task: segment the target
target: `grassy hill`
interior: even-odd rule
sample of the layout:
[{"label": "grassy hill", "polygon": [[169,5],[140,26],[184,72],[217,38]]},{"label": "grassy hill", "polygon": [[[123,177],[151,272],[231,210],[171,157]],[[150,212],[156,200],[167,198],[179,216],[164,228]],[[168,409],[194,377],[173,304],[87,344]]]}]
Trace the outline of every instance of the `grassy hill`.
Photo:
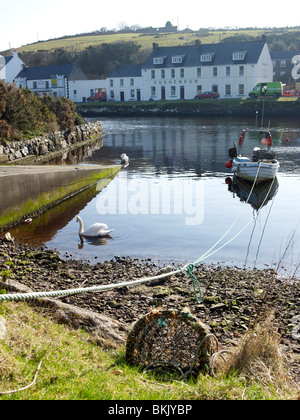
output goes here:
[{"label": "grassy hill", "polygon": [[236,29],[204,29],[199,31],[187,32],[182,31],[173,33],[139,33],[131,32],[125,33],[119,32],[113,33],[85,34],[54,39],[35,43],[23,46],[17,49],[20,53],[43,51],[49,51],[57,49],[64,49],[75,52],[79,52],[91,46],[98,46],[104,43],[135,42],[140,45],[142,50],[147,50],[152,48],[153,41],[157,43],[161,46],[168,46],[194,44],[196,39],[205,44],[223,42],[229,40],[244,40],[259,39],[264,35],[274,40],[274,36],[277,41],[281,38],[292,37],[297,41],[295,47],[299,41],[300,27],[294,28],[264,28],[258,29],[254,28]]}]

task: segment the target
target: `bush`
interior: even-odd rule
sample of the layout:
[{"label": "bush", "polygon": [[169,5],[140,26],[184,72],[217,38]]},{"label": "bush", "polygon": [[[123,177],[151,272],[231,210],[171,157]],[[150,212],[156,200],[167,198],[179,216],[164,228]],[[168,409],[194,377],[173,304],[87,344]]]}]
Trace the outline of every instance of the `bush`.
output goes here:
[{"label": "bush", "polygon": [[28,138],[46,133],[52,131],[53,127],[57,127],[61,130],[72,130],[75,126],[84,122],[82,118],[77,114],[74,103],[66,98],[40,97],[36,97],[29,89],[18,89],[12,84],[8,84],[0,80],[0,139],[4,140]]}]

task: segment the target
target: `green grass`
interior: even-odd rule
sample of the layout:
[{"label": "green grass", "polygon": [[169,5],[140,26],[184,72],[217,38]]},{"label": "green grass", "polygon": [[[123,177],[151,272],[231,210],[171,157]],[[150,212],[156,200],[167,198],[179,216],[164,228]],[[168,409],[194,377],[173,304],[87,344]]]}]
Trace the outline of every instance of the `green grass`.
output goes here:
[{"label": "green grass", "polygon": [[200,375],[196,382],[185,382],[179,379],[172,382],[163,382],[142,372],[138,367],[132,367],[126,364],[124,347],[104,349],[95,344],[91,336],[80,330],[73,331],[66,326],[55,324],[48,314],[35,310],[23,302],[8,302],[0,304],[0,314],[6,321],[7,332],[5,338],[0,340],[0,392],[19,389],[32,383],[38,364],[42,363],[35,382],[32,386],[22,391],[0,395],[0,399],[23,400],[198,400],[208,399],[215,400],[221,399],[232,400],[248,399],[255,400],[296,399],[297,390],[284,381],[269,384],[252,378],[246,380],[246,375],[239,375],[235,372],[226,375],[220,374],[213,377],[208,375]]},{"label": "green grass", "polygon": [[[275,29],[269,29],[249,29],[227,30],[223,29],[217,30],[206,30],[197,32],[187,33],[178,32],[174,33],[145,34],[133,33],[122,33],[91,35],[85,35],[73,37],[72,36],[59,39],[48,40],[23,46],[17,49],[20,52],[25,52],[43,50],[52,50],[60,48],[75,51],[81,51],[90,46],[102,45],[102,43],[129,42],[133,41],[140,45],[142,50],[152,49],[153,42],[157,43],[161,46],[169,46],[194,44],[197,39],[203,44],[217,43],[223,40],[227,37],[242,36],[260,39],[262,35],[275,34],[279,35],[286,31],[281,28]],[[289,31],[297,31],[298,29],[289,29]]]}]

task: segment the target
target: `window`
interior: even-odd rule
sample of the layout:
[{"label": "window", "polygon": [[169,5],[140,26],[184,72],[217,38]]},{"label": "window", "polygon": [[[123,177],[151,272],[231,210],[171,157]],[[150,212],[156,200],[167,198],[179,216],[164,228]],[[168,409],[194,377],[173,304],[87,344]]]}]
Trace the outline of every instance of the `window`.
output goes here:
[{"label": "window", "polygon": [[114,99],[114,90],[112,90],[111,89],[110,94],[111,99]]},{"label": "window", "polygon": [[213,67],[213,77],[217,77],[218,73],[218,71],[217,67]]},{"label": "window", "polygon": [[285,60],[281,60],[280,63],[280,67],[283,68],[281,67],[286,67],[286,61]]},{"label": "window", "polygon": [[113,79],[110,79],[110,87],[113,87]]},{"label": "window", "polygon": [[134,80],[132,77],[130,80],[130,86],[134,86]]},{"label": "window", "polygon": [[151,70],[151,78],[154,79],[155,79],[155,70]]},{"label": "window", "polygon": [[197,85],[197,94],[200,94],[202,91],[202,85]]},{"label": "window", "polygon": [[135,91],[136,90],[132,89],[130,91],[130,96],[132,99],[135,98]]},{"label": "window", "polygon": [[218,85],[212,85],[212,89],[211,90],[216,93],[218,93],[219,89],[218,90]]},{"label": "window", "polygon": [[48,89],[49,89],[49,81],[46,81],[45,84],[45,88]]},{"label": "window", "polygon": [[230,77],[231,73],[231,67],[230,66],[226,66],[225,71],[225,75],[226,77]]},{"label": "window", "polygon": [[158,65],[163,64],[163,57],[155,57],[157,58],[153,58],[153,63],[154,65]]},{"label": "window", "polygon": [[245,75],[244,72],[244,66],[239,66],[239,76],[244,76]]},{"label": "window", "polygon": [[124,85],[124,79],[120,79],[120,86],[123,87]]},{"label": "window", "polygon": [[202,54],[200,57],[201,62],[211,62],[213,58],[214,54],[215,53],[209,53],[205,54]]},{"label": "window", "polygon": [[199,77],[200,79],[201,75],[201,67],[200,67],[198,68],[197,69],[197,77]]},{"label": "window", "polygon": [[246,51],[237,51],[233,53],[232,58],[235,61],[240,61],[244,60],[246,55]]},{"label": "window", "polygon": [[33,82],[33,89],[37,89],[37,82]]},{"label": "window", "polygon": [[238,94],[240,95],[244,95],[245,93],[245,91],[244,84],[239,84],[238,87]]},{"label": "window", "polygon": [[156,95],[156,87],[152,86],[151,89],[151,97],[155,97]]},{"label": "window", "polygon": [[229,96],[230,94],[231,96],[231,85],[225,85],[225,95]]},{"label": "window", "polygon": [[172,58],[172,62],[173,64],[177,64],[182,63],[182,56],[175,56],[173,57]]},{"label": "window", "polygon": [[175,69],[171,69],[171,78],[175,78]]},{"label": "window", "polygon": [[176,87],[175,86],[171,86],[171,91],[170,96],[174,97],[175,95],[176,97]]},{"label": "window", "polygon": [[184,68],[181,68],[180,71],[180,78],[184,78]]},{"label": "window", "polygon": [[161,78],[164,79],[165,77],[165,71],[163,68],[161,71]]}]

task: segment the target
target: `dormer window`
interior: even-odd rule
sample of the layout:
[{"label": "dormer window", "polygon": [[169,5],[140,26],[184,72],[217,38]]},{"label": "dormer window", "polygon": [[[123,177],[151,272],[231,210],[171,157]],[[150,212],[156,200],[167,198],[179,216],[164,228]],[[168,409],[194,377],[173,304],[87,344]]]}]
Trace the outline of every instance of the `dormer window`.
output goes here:
[{"label": "dormer window", "polygon": [[233,53],[232,57],[233,61],[243,61],[245,59],[246,55],[247,52],[245,51],[237,51]]},{"label": "dormer window", "polygon": [[211,62],[213,60],[214,54],[215,53],[205,53],[207,54],[203,54],[200,56],[201,62]]},{"label": "dormer window", "polygon": [[155,65],[159,65],[163,64],[164,60],[164,57],[157,57],[153,58],[153,64]]},{"label": "dormer window", "polygon": [[181,64],[183,61],[183,57],[181,56],[173,56],[172,59],[172,64]]}]

